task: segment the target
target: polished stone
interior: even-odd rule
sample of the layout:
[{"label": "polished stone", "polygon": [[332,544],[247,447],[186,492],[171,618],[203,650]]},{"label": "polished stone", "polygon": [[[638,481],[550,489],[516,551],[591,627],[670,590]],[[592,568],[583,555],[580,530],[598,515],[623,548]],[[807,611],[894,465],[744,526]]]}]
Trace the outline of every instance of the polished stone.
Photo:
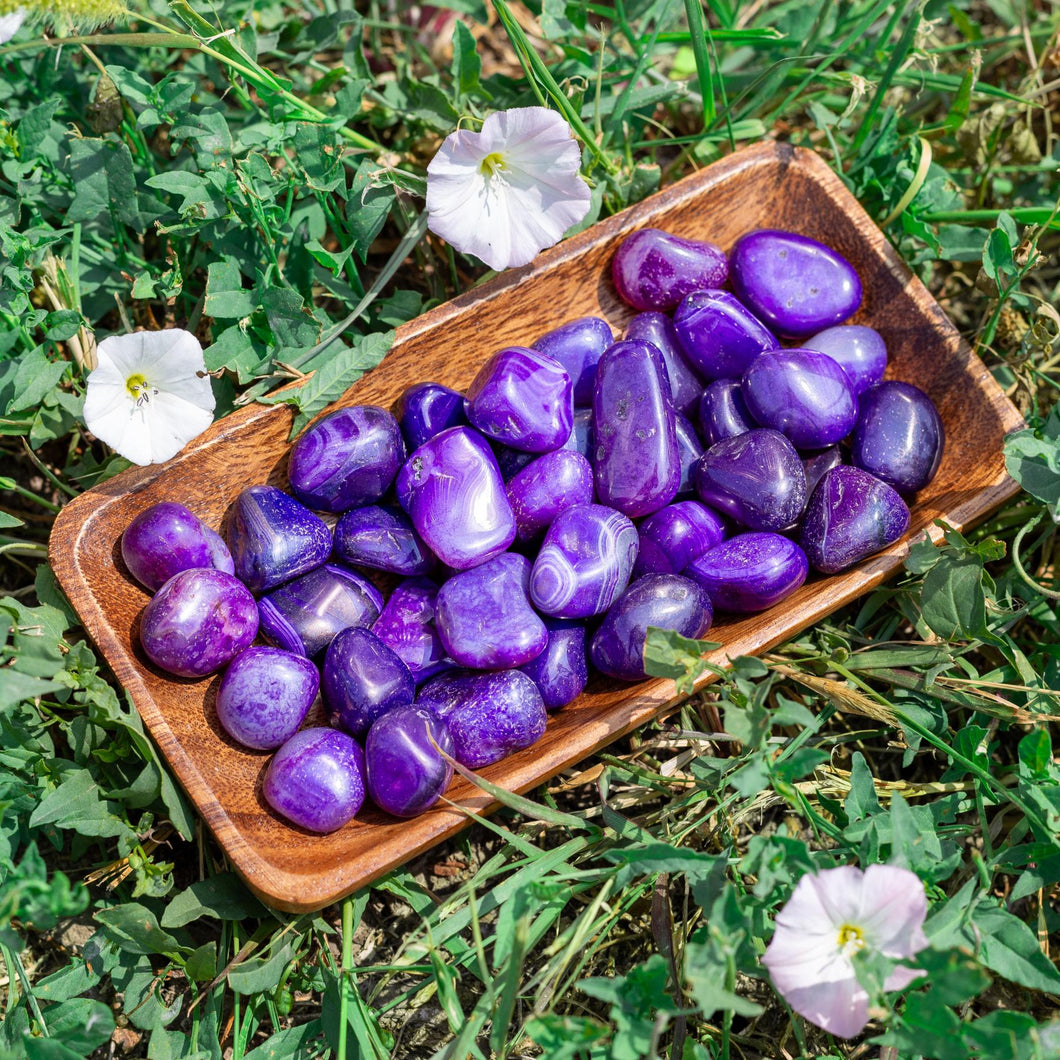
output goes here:
[{"label": "polished stone", "polygon": [[415,577],[404,580],[396,586],[388,598],[379,617],[371,627],[373,632],[398,655],[408,667],[417,681],[422,681],[453,665],[447,658],[434,621],[438,584],[425,577]]},{"label": "polished stone", "polygon": [[810,496],[823,475],[834,467],[840,466],[843,462],[843,451],[839,445],[834,445],[822,450],[808,452],[802,454],[802,460],[807,482],[807,497]]},{"label": "polished stone", "polygon": [[805,553],[793,540],[779,534],[766,532],[750,532],[740,534],[718,544],[695,559],[684,569],[683,574],[705,588],[716,609],[738,612],[753,612],[767,609],[778,603],[804,583],[808,574],[808,562]]},{"label": "polished stone", "polygon": [[735,379],[718,379],[706,386],[701,397],[697,419],[700,436],[708,448],[721,440],[739,435],[758,426],[744,400],[740,381]]},{"label": "polished stone", "polygon": [[717,513],[697,501],[689,500],[674,503],[645,518],[638,526],[639,550],[633,574],[634,578],[651,573],[679,573],[696,558],[723,540],[727,534],[725,524]]},{"label": "polished stone", "polygon": [[674,312],[675,333],[688,359],[704,379],[740,378],[759,353],[780,348],[776,337],[731,293],[721,290],[698,291],[687,296]]},{"label": "polished stone", "polygon": [[584,623],[574,620],[546,617],[545,622],[549,640],[543,652],[518,669],[533,679],[541,694],[546,710],[557,710],[571,702],[583,691],[588,680],[587,635]]},{"label": "polished stone", "polygon": [[442,431],[451,427],[466,425],[467,421],[464,409],[464,395],[450,388],[433,382],[416,383],[404,390],[395,403],[392,410],[398,423],[408,451],[411,452]]},{"label": "polished stone", "polygon": [[400,817],[411,817],[422,813],[437,802],[451,781],[453,768],[439,750],[453,756],[454,744],[447,724],[432,711],[422,707],[408,706],[393,710],[377,719],[368,733],[365,745],[366,777],[369,797],[384,811]]},{"label": "polished stone", "polygon": [[860,325],[841,325],[825,329],[802,341],[802,347],[824,353],[837,362],[849,378],[855,397],[882,380],[887,363],[887,350],[882,336],[873,328]]},{"label": "polished stone", "polygon": [[612,278],[620,297],[630,305],[641,311],[672,309],[687,295],[696,290],[722,287],[728,275],[728,263],[724,252],[712,243],[683,238],[649,226],[635,231],[620,244],[612,261]]},{"label": "polished stone", "polygon": [[572,381],[574,407],[588,407],[591,403],[597,364],[602,353],[614,341],[610,325],[601,317],[587,316],[570,321],[546,333],[531,343],[531,347],[553,358],[563,366]]},{"label": "polished stone", "polygon": [[395,505],[370,505],[344,512],[334,530],[334,547],[337,557],[347,564],[359,565],[407,576],[429,574],[436,564],[436,558],[416,532],[407,514]]},{"label": "polished stone", "polygon": [[230,574],[234,573],[234,564],[227,546],[184,505],[174,502],[159,502],[137,515],[126,528],[121,537],[121,556],[132,575],[151,592],[156,591],[175,574],[188,569],[212,567]]},{"label": "polished stone", "polygon": [[594,496],[593,469],[588,459],[572,449],[561,449],[539,456],[508,481],[507,493],[516,521],[516,540],[523,543],[531,541],[545,532],[551,523],[560,512],[574,505],[592,503]]},{"label": "polished stone", "polygon": [[704,381],[685,355],[670,317],[663,312],[645,312],[635,316],[628,325],[624,336],[626,340],[648,342],[660,352],[664,362],[674,408],[680,413],[690,416],[695,414],[704,386]]}]

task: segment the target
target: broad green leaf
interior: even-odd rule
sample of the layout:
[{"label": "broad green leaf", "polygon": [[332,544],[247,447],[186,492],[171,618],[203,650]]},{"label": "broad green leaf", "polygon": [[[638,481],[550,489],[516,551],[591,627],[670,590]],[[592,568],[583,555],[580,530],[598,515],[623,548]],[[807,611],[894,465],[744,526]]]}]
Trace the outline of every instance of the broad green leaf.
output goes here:
[{"label": "broad green leaf", "polygon": [[206,916],[220,920],[242,920],[265,915],[266,911],[260,902],[249,891],[239,878],[229,871],[196,882],[174,897],[167,906],[161,918],[161,925],[166,928],[179,927]]},{"label": "broad green leaf", "polygon": [[982,963],[993,972],[1013,982],[1028,988],[1054,994],[1060,992],[1060,972],[1042,952],[1035,934],[1028,925],[1013,914],[999,907],[983,904],[974,911],[972,919],[978,929],[977,933]]},{"label": "broad green leaf", "polygon": [[720,648],[720,644],[704,640],[696,640],[685,637],[675,631],[649,627],[644,646],[644,662],[646,674],[653,676],[672,678],[676,682],[678,693],[690,694],[695,683],[702,674],[716,669],[702,657],[705,653]]},{"label": "broad green leaf", "polygon": [[131,954],[142,955],[160,954],[165,955],[178,954],[182,947],[178,939],[161,928],[154,913],[143,905],[136,903],[129,903],[96,911],[94,919],[101,925],[105,935],[121,949]]},{"label": "broad green leaf", "polygon": [[299,940],[289,933],[282,943],[273,946],[271,952],[263,956],[251,958],[233,967],[227,974],[228,983],[235,992],[244,995],[254,995],[273,990],[279,983],[296,951]]},{"label": "broad green leaf", "polygon": [[232,257],[209,264],[204,312],[211,317],[223,319],[242,319],[251,315],[257,306],[257,299],[253,291],[244,289],[242,274],[236,261]]},{"label": "broad green leaf", "polygon": [[136,230],[142,229],[132,155],[124,140],[83,138],[70,140],[70,151],[67,166],[74,189],[74,195],[64,219],[67,223],[96,221],[110,213]]},{"label": "broad green leaf", "polygon": [[88,769],[71,769],[58,787],[43,798],[30,816],[30,826],[35,827],[51,824],[91,837],[117,837],[129,842],[135,842],[135,834],[120,816],[121,808],[120,803],[103,799],[98,781]]},{"label": "broad green leaf", "polygon": [[115,1029],[114,1017],[110,1008],[99,1001],[87,998],[74,998],[48,1010],[46,1020],[50,1036],[86,1056],[109,1040]]},{"label": "broad green leaf", "polygon": [[970,556],[963,556],[950,552],[943,552],[935,565],[925,576],[922,593],[922,611],[924,619],[933,632],[946,640],[991,639],[991,634],[987,626],[985,593],[983,585],[984,573],[982,562]]},{"label": "broad green leaf", "polygon": [[322,1029],[321,1021],[319,1018],[300,1025],[289,1027],[276,1033],[254,1049],[244,1055],[243,1060],[300,1060],[313,1054],[317,1051]]}]

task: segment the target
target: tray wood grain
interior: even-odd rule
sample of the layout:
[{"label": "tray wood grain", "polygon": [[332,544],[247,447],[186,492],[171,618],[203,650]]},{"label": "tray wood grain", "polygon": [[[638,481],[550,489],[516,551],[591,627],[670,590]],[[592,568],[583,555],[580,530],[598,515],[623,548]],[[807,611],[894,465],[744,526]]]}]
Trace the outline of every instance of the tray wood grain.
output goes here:
[{"label": "tray wood grain", "polygon": [[[826,242],[852,261],[863,281],[866,300],[854,320],[880,330],[890,353],[889,377],[915,382],[935,400],[946,428],[947,446],[937,478],[918,498],[906,538],[840,576],[812,579],[783,604],[763,614],[717,623],[708,635],[723,644],[712,661],[764,651],[815,622],[899,570],[911,542],[926,532],[937,540],[939,517],[960,529],[980,519],[1018,491],[1000,456],[1003,435],[1022,426],[1020,416],[920,282],[910,274],[880,231],[828,167],[812,152],[771,143],[738,152],[540,255],[531,266],[511,271],[401,327],[390,355],[332,406],[369,403],[387,406],[413,381],[432,380],[463,390],[488,355],[507,344],[522,344],[576,316],[600,314],[620,333],[633,312],[618,300],[609,278],[609,261],[619,238],[640,227],[653,226],[730,248],[739,235],[758,226],[791,229]],[[239,873],[263,902],[291,912],[311,911],[337,900],[432,846],[496,804],[479,789],[457,778],[447,794],[461,809],[441,806],[411,821],[400,821],[369,808],[354,822],[332,835],[318,836],[290,827],[270,811],[259,794],[266,755],[240,748],[219,729],[214,708],[218,678],[178,681],[153,668],[136,645],[139,616],[148,599],[124,568],[117,543],[124,528],[137,513],[160,500],[179,500],[217,530],[239,490],[263,481],[285,487],[291,411],[284,407],[252,406],[223,418],[166,465],[131,469],[70,502],[57,518],[50,544],[51,563],[88,632],[137,706],[155,742]],[[650,680],[633,686],[597,679],[577,701],[551,717],[539,744],[483,771],[484,777],[508,789],[522,793],[679,702],[671,680]]]}]

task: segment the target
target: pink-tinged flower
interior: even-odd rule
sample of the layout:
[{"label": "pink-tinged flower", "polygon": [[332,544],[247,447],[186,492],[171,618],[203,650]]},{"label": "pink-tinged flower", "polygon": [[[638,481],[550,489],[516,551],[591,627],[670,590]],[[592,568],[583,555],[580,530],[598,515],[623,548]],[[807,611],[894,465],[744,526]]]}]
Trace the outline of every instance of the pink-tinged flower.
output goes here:
[{"label": "pink-tinged flower", "polygon": [[11,39],[21,26],[26,16],[26,12],[24,8],[19,7],[8,13],[0,14],[0,44],[5,43]]},{"label": "pink-tinged flower", "polygon": [[590,206],[590,190],[580,174],[580,151],[568,124],[558,114],[543,107],[527,107],[495,113],[486,118],[480,133],[461,129],[448,136],[427,168],[428,227],[460,252],[473,254],[495,270],[527,264],[539,251],[558,242],[566,230],[583,219]]},{"label": "pink-tinged flower", "polygon": [[[929,944],[922,927],[928,909],[923,884],[912,871],[894,866],[873,865],[864,871],[849,865],[803,877],[776,918],[776,930],[763,958],[775,988],[794,1010],[814,1024],[839,1037],[849,1038],[858,1034],[868,1022],[868,995],[856,978],[852,957],[861,949],[896,959],[910,958]],[[883,986],[887,991],[902,989],[921,974],[917,969],[898,967],[888,977]]]}]

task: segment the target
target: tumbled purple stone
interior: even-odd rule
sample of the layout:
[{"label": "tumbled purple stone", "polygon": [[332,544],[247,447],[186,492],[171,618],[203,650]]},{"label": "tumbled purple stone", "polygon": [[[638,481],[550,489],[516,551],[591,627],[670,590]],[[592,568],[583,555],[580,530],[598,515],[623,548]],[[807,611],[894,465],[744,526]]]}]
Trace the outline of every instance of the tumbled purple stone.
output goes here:
[{"label": "tumbled purple stone", "polygon": [[546,710],[556,710],[573,701],[584,689],[588,679],[586,631],[584,623],[573,620],[546,617],[545,622],[549,640],[543,652],[519,669],[533,679],[541,694]]},{"label": "tumbled purple stone", "polygon": [[704,381],[685,355],[670,317],[661,312],[647,312],[636,315],[630,322],[623,337],[627,340],[648,342],[661,353],[670,386],[672,403],[677,411],[686,415],[694,415],[704,386]]},{"label": "tumbled purple stone", "polygon": [[637,681],[647,676],[644,667],[644,646],[648,627],[675,631],[686,637],[699,639],[709,628],[713,617],[711,602],[706,592],[694,581],[675,574],[649,574],[633,582],[612,606],[591,640],[590,657],[593,665],[605,675],[628,681]]},{"label": "tumbled purple stone", "polygon": [[433,382],[416,383],[404,390],[392,407],[392,411],[398,423],[408,451],[411,452],[442,431],[450,427],[465,425],[467,421],[464,409],[464,395],[450,388]]},{"label": "tumbled purple stone", "polygon": [[526,543],[543,533],[560,512],[574,505],[592,503],[594,490],[592,466],[588,460],[578,452],[568,449],[561,449],[540,456],[508,481],[507,493],[516,521],[516,540]]},{"label": "tumbled purple stone", "polygon": [[548,332],[529,345],[533,348],[557,360],[567,372],[572,382],[574,407],[588,407],[591,403],[597,364],[602,352],[614,342],[610,325],[601,317],[587,316],[570,321]]},{"label": "tumbled purple stone", "polygon": [[638,525],[639,549],[633,573],[634,578],[651,573],[680,573],[691,562],[724,539],[726,532],[725,524],[718,514],[696,500],[676,502],[650,515]]},{"label": "tumbled purple stone", "polygon": [[417,706],[433,708],[448,725],[454,744],[453,757],[467,768],[478,768],[498,761],[510,754],[530,746],[545,732],[546,712],[540,691],[534,681],[520,670],[511,669],[484,673],[457,671],[434,678],[423,686],[417,699]]},{"label": "tumbled purple stone", "polygon": [[759,353],[780,348],[777,339],[737,298],[726,290],[697,291],[684,299],[674,312],[674,330],[687,358],[703,377],[710,380],[741,377]]},{"label": "tumbled purple stone", "polygon": [[802,454],[802,460],[807,482],[807,497],[810,496],[823,475],[834,467],[840,466],[843,462],[843,454],[840,446],[834,445],[823,450]]},{"label": "tumbled purple stone", "polygon": [[442,562],[455,569],[468,569],[505,551],[515,538],[515,518],[508,500],[500,470],[485,438],[472,428],[456,427],[440,433],[412,453],[397,476],[397,495],[419,535]]},{"label": "tumbled purple stone", "polygon": [[838,364],[825,354],[805,349],[785,349],[760,355],[746,372],[742,384],[742,392],[748,408],[760,425],[782,431],[797,448],[808,449],[824,448],[841,440],[852,430],[857,420],[858,405],[846,374]]},{"label": "tumbled purple stone", "polygon": [[379,616],[383,601],[379,590],[360,574],[335,564],[327,564],[280,587],[258,601],[261,633],[283,649],[312,658],[324,649],[338,632],[350,626],[370,627]]},{"label": "tumbled purple stone", "polygon": [[515,449],[493,441],[490,445],[502,476],[503,480],[507,483],[542,454]]},{"label": "tumbled purple stone", "polygon": [[439,748],[452,756],[454,743],[447,724],[431,710],[416,705],[394,709],[373,722],[365,743],[367,787],[369,796],[384,811],[400,817],[414,817],[435,804],[451,782],[453,767],[439,752]]},{"label": "tumbled purple stone", "polygon": [[694,496],[695,468],[704,451],[704,446],[691,421],[678,411],[675,415],[675,431],[677,439],[680,470],[680,479],[675,499],[686,499]]},{"label": "tumbled purple stone", "polygon": [[573,424],[573,389],[570,375],[558,360],[536,350],[524,347],[508,347],[497,352],[486,361],[467,390],[465,409],[469,422],[486,436],[513,448],[530,452],[546,452],[562,447],[569,435]]},{"label": "tumbled purple stone", "polygon": [[574,412],[574,419],[571,434],[564,445],[564,448],[578,452],[592,463],[593,455],[592,412],[591,408],[576,408]]},{"label": "tumbled purple stone", "polygon": [[408,667],[417,681],[424,680],[450,665],[434,622],[435,607],[438,585],[426,577],[415,577],[401,582],[391,593],[379,617],[371,628],[374,633],[397,654]]},{"label": "tumbled purple stone", "polygon": [[803,584],[808,574],[808,559],[797,543],[779,534],[764,532],[750,532],[740,534],[718,544],[691,562],[682,573],[705,589],[716,609],[738,612],[752,612],[766,609],[779,602]]},{"label": "tumbled purple stone", "polygon": [[216,709],[219,723],[231,737],[243,745],[257,750],[269,750],[280,746],[299,729],[318,693],[320,680],[316,666],[306,658],[275,647],[251,646],[235,657],[223,674],[216,697]]},{"label": "tumbled purple stone", "polygon": [[412,704],[415,694],[415,682],[408,667],[377,635],[367,628],[350,627],[339,632],[328,646],[324,659],[321,690],[332,723],[362,740],[375,720],[391,710]]},{"label": "tumbled purple stone", "polygon": [[533,566],[530,581],[530,597],[535,607],[545,614],[565,618],[583,618],[604,612],[626,587],[637,555],[638,533],[631,520],[620,512],[603,505],[588,504],[571,507],[559,514],[550,526]]},{"label": "tumbled purple stone", "polygon": [[221,539],[201,522],[186,506],[175,502],[164,501],[155,504],[138,514],[127,526],[121,537],[122,557],[131,574],[150,591],[154,592],[180,571],[197,568],[213,568],[233,573],[232,557]]},{"label": "tumbled purple stone", "polygon": [[862,285],[850,261],[822,243],[792,232],[763,229],[742,236],[731,251],[730,278],[737,297],[753,314],[776,334],[795,338],[812,334],[847,320],[861,305]]},{"label": "tumbled purple stone", "polygon": [[717,442],[702,457],[696,471],[696,491],[703,502],[752,530],[781,531],[797,521],[806,503],[806,481],[804,468],[798,453],[790,441],[778,431],[760,428]]},{"label": "tumbled purple stone", "polygon": [[907,505],[893,488],[861,468],[843,465],[826,473],[818,484],[808,504],[799,535],[799,543],[806,553],[812,567],[824,574],[834,574],[849,567],[901,538],[908,528],[910,515]]},{"label": "tumbled purple stone", "polygon": [[601,503],[614,508],[633,518],[649,514],[673,501],[680,484],[681,472],[674,410],[671,404],[668,381],[660,368],[658,350],[645,342],[621,341],[608,348],[599,362],[593,403],[594,475],[597,496]]},{"label": "tumbled purple stone", "polygon": [[370,505],[344,512],[334,530],[334,546],[336,555],[345,562],[408,576],[428,574],[433,568],[437,560],[416,532],[406,513],[395,505]]},{"label": "tumbled purple stone", "polygon": [[521,665],[538,655],[545,647],[547,634],[544,624],[531,605],[528,593],[531,567],[530,561],[521,555],[505,553],[472,569],[455,574],[441,586],[435,602],[435,624],[448,655],[461,665],[478,669],[496,669]]},{"label": "tumbled purple stone", "polygon": [[244,585],[232,575],[210,568],[196,568],[179,572],[166,582],[151,599],[142,614],[139,633],[141,644],[150,661],[163,670],[182,677],[197,678],[218,670],[253,641],[258,631],[258,613],[253,597]]},{"label": "tumbled purple stone", "polygon": [[378,501],[390,486],[405,457],[404,444],[398,423],[388,410],[374,406],[352,406],[335,411],[309,428],[293,445],[290,456],[289,475],[292,491],[308,507],[321,511],[338,512]]},{"label": "tumbled purple stone", "polygon": [[327,561],[332,549],[331,533],[320,517],[287,493],[268,485],[255,485],[242,491],[233,504],[228,528],[227,541],[233,558],[236,576],[253,592],[264,591],[314,569]]},{"label": "tumbled purple stone", "polygon": [[741,434],[758,426],[747,407],[743,397],[740,381],[735,379],[719,379],[707,385],[702,394],[698,410],[698,425],[700,435],[708,448],[717,442]]},{"label": "tumbled purple stone", "polygon": [[886,482],[903,494],[911,495],[931,482],[938,468],[944,447],[944,428],[936,407],[927,394],[912,384],[898,381],[886,381],[865,390],[861,398],[858,418],[851,442],[851,462]]},{"label": "tumbled purple stone", "polygon": [[837,362],[849,378],[856,398],[866,389],[882,380],[887,362],[887,350],[882,336],[873,328],[860,325],[842,325],[826,329],[801,342],[802,347],[824,353]]},{"label": "tumbled purple stone", "polygon": [[656,228],[636,230],[619,245],[612,262],[612,277],[620,297],[639,311],[672,309],[687,295],[696,290],[722,287],[728,275],[728,263],[724,252],[713,243],[682,238]]},{"label": "tumbled purple stone", "polygon": [[279,748],[270,761],[263,780],[263,796],[271,808],[295,825],[315,833],[331,833],[349,822],[362,807],[365,795],[365,759],[360,745],[347,733],[324,727],[314,727],[299,731]]}]

